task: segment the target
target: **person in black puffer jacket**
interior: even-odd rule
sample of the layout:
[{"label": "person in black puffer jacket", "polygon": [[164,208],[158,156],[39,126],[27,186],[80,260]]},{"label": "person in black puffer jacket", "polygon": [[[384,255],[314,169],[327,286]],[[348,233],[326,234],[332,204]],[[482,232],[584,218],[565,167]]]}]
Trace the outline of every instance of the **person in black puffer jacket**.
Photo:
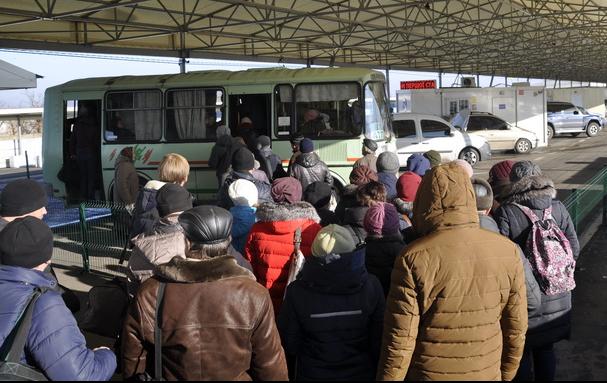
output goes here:
[{"label": "person in black puffer jacket", "polygon": [[402,236],[399,231],[400,227],[399,223],[400,217],[396,209],[392,204],[381,202],[372,206],[368,209],[364,219],[364,226],[367,233],[365,255],[365,261],[366,267],[369,273],[375,275],[379,280],[382,286],[385,298],[387,296],[390,288],[392,271],[395,260],[402,252],[405,246]]},{"label": "person in black puffer jacket", "polygon": [[296,178],[301,182],[304,191],[308,185],[316,181],[323,181],[331,185],[333,184],[333,178],[330,173],[327,166],[314,151],[313,141],[307,138],[301,141],[300,146],[301,153],[297,158],[291,168],[289,176]]},{"label": "person in black puffer jacket", "polygon": [[364,263],[364,250],[356,248],[348,232],[338,225],[329,225],[321,230],[312,244],[312,257],[308,258],[298,279],[287,287],[286,297],[278,318],[278,325],[283,347],[291,366],[290,377],[296,380],[339,380],[343,381],[374,380],[380,349],[385,303],[381,286],[376,277],[367,273]]},{"label": "person in black puffer jacket", "polygon": [[346,209],[353,207],[358,205],[356,195],[358,188],[372,181],[378,181],[377,173],[370,169],[369,167],[363,165],[357,167],[352,170],[349,176],[350,184],[345,186],[343,189],[335,210],[335,214],[339,222],[343,222]]},{"label": "person in black puffer jacket", "polygon": [[[530,161],[522,161],[513,165],[510,175],[511,185],[502,194],[502,205],[495,211],[494,218],[501,233],[509,238],[524,249],[531,227],[531,223],[522,210],[513,204],[514,203],[529,207],[538,217],[543,217],[544,210],[552,205],[552,216],[569,241],[575,258],[579,255],[580,248],[577,236],[571,218],[563,204],[559,200],[554,200],[556,193],[553,181],[542,175],[541,168]],[[556,367],[556,358],[553,346],[558,341],[569,338],[571,327],[571,292],[567,292],[552,296],[541,294],[541,307],[537,314],[530,314],[525,350],[517,378],[525,380],[532,380],[535,373],[535,380],[554,380]]]}]

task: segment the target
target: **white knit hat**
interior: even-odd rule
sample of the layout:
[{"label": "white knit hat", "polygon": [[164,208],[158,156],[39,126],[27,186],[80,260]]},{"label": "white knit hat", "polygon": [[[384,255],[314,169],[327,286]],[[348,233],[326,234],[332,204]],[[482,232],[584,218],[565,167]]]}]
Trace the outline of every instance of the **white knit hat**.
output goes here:
[{"label": "white knit hat", "polygon": [[258,192],[257,188],[253,182],[246,180],[242,179],[238,179],[229,186],[228,191],[229,196],[232,200],[235,205],[241,205],[248,206],[252,207],[258,203]]},{"label": "white knit hat", "polygon": [[342,254],[349,253],[355,250],[356,245],[352,236],[346,228],[335,224],[331,224],[321,229],[318,233],[312,244],[311,249],[313,256],[318,257],[324,257],[330,254]]}]

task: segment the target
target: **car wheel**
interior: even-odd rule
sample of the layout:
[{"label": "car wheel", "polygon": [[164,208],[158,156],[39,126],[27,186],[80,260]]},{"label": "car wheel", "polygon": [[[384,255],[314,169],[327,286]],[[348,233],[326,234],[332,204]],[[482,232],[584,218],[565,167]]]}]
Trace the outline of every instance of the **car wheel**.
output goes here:
[{"label": "car wheel", "polygon": [[592,137],[596,136],[600,130],[600,126],[596,123],[594,122],[592,122],[588,124],[586,131],[587,136]]},{"label": "car wheel", "polygon": [[555,135],[555,132],[554,127],[553,127],[550,125],[548,125],[547,130],[547,136],[548,140],[552,139]]},{"label": "car wheel", "polygon": [[457,158],[465,160],[467,162],[472,166],[476,165],[480,160],[480,153],[475,149],[471,147],[467,147],[462,150]]},{"label": "car wheel", "polygon": [[516,153],[521,154],[527,153],[531,151],[532,147],[532,143],[527,139],[524,138],[520,138],[516,143],[514,148]]}]

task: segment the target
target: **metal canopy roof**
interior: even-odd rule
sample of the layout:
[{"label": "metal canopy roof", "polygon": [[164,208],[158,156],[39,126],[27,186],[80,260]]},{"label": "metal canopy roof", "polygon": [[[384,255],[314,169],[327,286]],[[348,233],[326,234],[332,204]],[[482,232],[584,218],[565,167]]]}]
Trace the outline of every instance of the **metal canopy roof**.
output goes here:
[{"label": "metal canopy roof", "polygon": [[35,88],[37,85],[37,79],[42,77],[4,61],[0,59],[0,90],[18,89],[25,88]]},{"label": "metal canopy roof", "polygon": [[607,0],[470,0],[422,1],[400,0],[102,0],[3,0],[0,4],[0,47],[204,58],[224,58],[262,61],[365,66],[477,74],[603,82],[607,81],[607,68],[601,52],[607,41]]}]

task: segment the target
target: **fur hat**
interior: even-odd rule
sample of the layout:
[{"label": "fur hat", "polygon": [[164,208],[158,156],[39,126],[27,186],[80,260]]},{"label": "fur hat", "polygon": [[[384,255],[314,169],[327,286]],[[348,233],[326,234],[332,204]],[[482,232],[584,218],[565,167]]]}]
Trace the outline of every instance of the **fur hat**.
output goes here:
[{"label": "fur hat", "polygon": [[7,217],[14,217],[28,214],[47,206],[48,200],[46,193],[39,183],[30,179],[19,179],[8,183],[2,191],[0,195],[0,216]]},{"label": "fur hat", "polygon": [[485,211],[491,209],[493,205],[494,200],[493,196],[493,192],[490,184],[486,181],[482,179],[476,177],[472,177],[471,180],[476,199],[477,209],[479,211]]},{"label": "fur hat", "polygon": [[254,156],[251,151],[245,147],[241,147],[235,151],[232,158],[232,170],[240,172],[253,170],[255,165],[255,160]]},{"label": "fur hat", "polygon": [[413,172],[421,177],[431,168],[430,161],[420,153],[413,153],[407,160],[407,170]]},{"label": "fur hat", "polygon": [[366,184],[372,181],[378,181],[378,174],[368,167],[363,165],[364,166],[359,166],[353,169],[349,177],[350,183],[358,186]]},{"label": "fur hat", "polygon": [[312,140],[308,138],[304,138],[299,144],[300,150],[302,153],[310,153],[314,151],[314,145]]},{"label": "fur hat", "polygon": [[378,157],[376,164],[378,172],[394,173],[394,174],[398,173],[400,166],[398,157],[395,153],[389,152],[382,152]]},{"label": "fur hat", "polygon": [[302,186],[299,180],[293,177],[285,177],[279,178],[273,181],[271,189],[271,196],[275,202],[286,202],[291,204],[296,202],[300,202],[302,197]]},{"label": "fur hat", "polygon": [[431,150],[426,152],[423,154],[430,162],[432,168],[441,164],[442,160],[441,156],[439,152],[435,150]]},{"label": "fur hat", "polygon": [[414,202],[419,186],[421,182],[421,177],[417,174],[411,171],[407,171],[402,174],[398,179],[396,184],[397,196],[399,198],[406,202]]},{"label": "fur hat", "polygon": [[542,171],[538,165],[531,161],[521,161],[515,163],[512,167],[510,174],[510,181],[514,183],[527,176],[542,176]]},{"label": "fur hat", "polygon": [[391,203],[380,202],[371,206],[367,211],[364,218],[364,227],[369,235],[382,236],[394,234],[398,233],[400,228],[399,215],[396,209]]},{"label": "fur hat", "polygon": [[349,253],[355,250],[356,246],[351,233],[345,228],[335,224],[331,224],[321,229],[318,233],[312,244],[311,250],[314,257],[324,257],[331,254],[340,254]]},{"label": "fur hat", "polygon": [[0,232],[0,263],[9,266],[16,266],[30,269],[46,263],[51,259],[53,251],[53,235],[51,229],[43,221],[30,216],[19,218],[7,224],[5,228]]},{"label": "fur hat", "polygon": [[248,180],[242,179],[238,179],[230,184],[228,188],[228,194],[235,206],[247,206],[251,207],[255,206],[258,202],[258,190],[254,183]]},{"label": "fur hat", "polygon": [[469,176],[469,177],[473,177],[474,171],[471,165],[466,161],[462,159],[457,159],[453,161],[455,163],[463,168]]}]

